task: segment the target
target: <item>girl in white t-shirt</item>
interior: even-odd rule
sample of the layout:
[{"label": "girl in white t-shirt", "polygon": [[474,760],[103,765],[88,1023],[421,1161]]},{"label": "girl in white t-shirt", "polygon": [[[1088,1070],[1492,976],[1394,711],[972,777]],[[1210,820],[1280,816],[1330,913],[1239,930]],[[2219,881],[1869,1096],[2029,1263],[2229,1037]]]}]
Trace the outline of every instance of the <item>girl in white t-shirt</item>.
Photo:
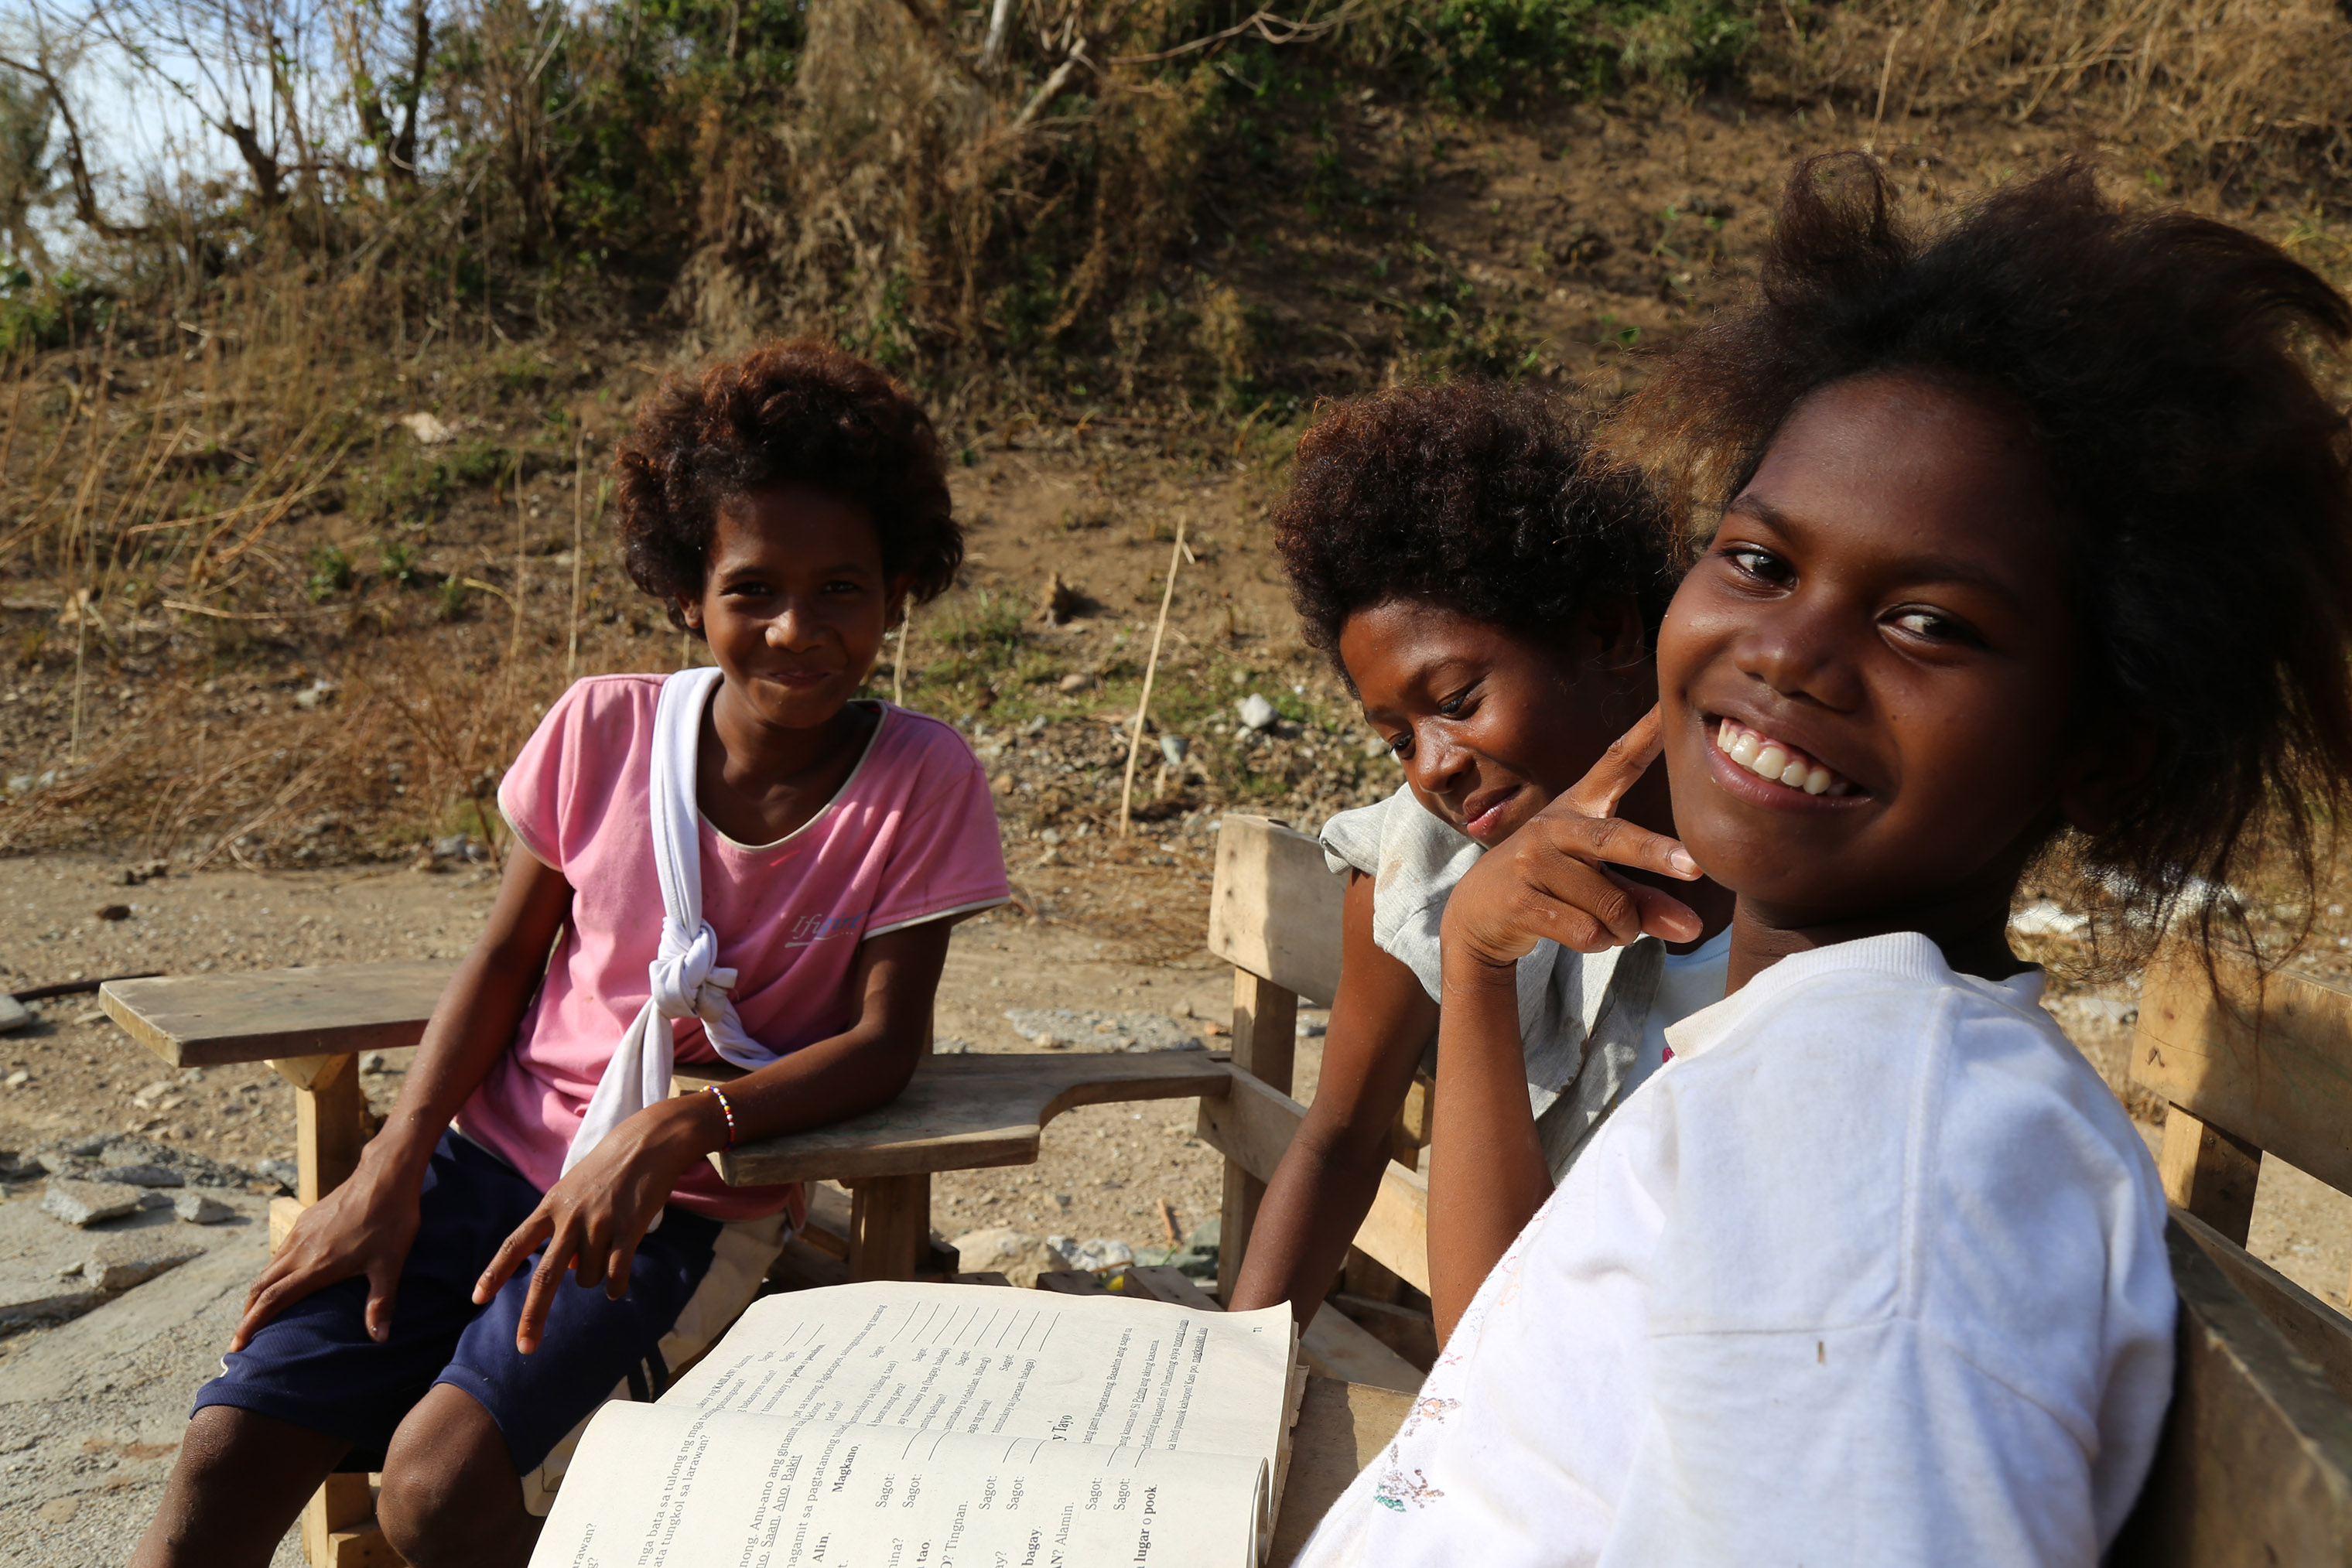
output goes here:
[{"label": "girl in white t-shirt", "polygon": [[[2003,190],[1925,242],[1896,227],[1885,178],[1862,158],[1804,163],[1790,183],[1756,304],[1695,337],[1633,402],[1622,438],[1673,474],[1710,533],[1659,632],[1660,710],[1518,836],[1530,850],[1474,867],[1449,902],[1431,1191],[1433,1295],[1451,1337],[1402,1430],[1333,1509],[1301,1560],[1307,1564],[2095,1563],[2116,1538],[2145,1478],[2170,1391],[2174,1309],[2157,1173],[2120,1105],[2038,1006],[2040,976],[2008,947],[2007,913],[2024,869],[2058,847],[2114,900],[2117,934],[2212,930],[2233,906],[2206,902],[2263,847],[2308,869],[2312,831],[2352,798],[2352,438],[2291,343],[2352,337],[2352,305],[2270,245],[2187,213],[2113,207],[2078,165]],[[1713,877],[1737,893],[1727,998],[1666,1030],[1673,1057],[1601,1127],[1555,1194],[1549,1190],[1519,1071],[1512,966],[1539,936],[1584,951],[1627,942],[1655,920],[1664,895],[1601,866]],[[1613,817],[1618,797],[1663,747],[1681,844]]]}]

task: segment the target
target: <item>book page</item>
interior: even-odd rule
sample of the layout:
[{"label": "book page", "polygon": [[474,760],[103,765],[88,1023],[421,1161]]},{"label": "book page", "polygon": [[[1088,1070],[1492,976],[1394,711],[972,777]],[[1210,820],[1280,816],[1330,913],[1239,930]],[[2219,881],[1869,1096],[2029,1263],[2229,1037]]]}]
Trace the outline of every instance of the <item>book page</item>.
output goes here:
[{"label": "book page", "polygon": [[1249,1568],[1256,1562],[1266,1466],[1247,1456],[1159,1450],[822,1421],[793,1422],[668,1401],[653,1406],[615,1401],[598,1414],[574,1458],[531,1561],[534,1568],[1083,1568],[1121,1563],[1153,1568]]},{"label": "book page", "polygon": [[1244,1313],[1211,1313],[1149,1301],[985,1287],[876,1282],[774,1295],[755,1303],[703,1361],[660,1402],[739,1411],[796,1423],[811,1421],[1164,1451],[1237,1454],[1271,1461],[1285,1431],[1294,1338],[1286,1305]]}]

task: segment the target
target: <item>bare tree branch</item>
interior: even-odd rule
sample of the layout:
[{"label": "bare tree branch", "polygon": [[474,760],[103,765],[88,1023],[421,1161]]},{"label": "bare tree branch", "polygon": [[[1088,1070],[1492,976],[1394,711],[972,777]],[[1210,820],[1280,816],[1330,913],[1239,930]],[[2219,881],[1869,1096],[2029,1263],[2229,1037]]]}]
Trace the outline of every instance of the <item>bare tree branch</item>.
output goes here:
[{"label": "bare tree branch", "polygon": [[0,64],[37,78],[44,86],[67,132],[67,161],[73,189],[75,215],[81,223],[105,238],[119,240],[144,238],[155,232],[150,226],[117,224],[104,215],[89,169],[82,135],[61,83],[39,56],[30,63],[0,54]]}]

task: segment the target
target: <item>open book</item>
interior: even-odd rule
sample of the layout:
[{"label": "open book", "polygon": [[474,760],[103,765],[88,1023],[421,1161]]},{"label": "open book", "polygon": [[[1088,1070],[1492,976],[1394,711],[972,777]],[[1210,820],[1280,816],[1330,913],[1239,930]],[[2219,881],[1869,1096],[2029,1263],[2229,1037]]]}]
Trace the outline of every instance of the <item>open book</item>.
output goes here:
[{"label": "open book", "polygon": [[1148,1301],[976,1286],[876,1282],[782,1294],[758,1301],[695,1368],[653,1405],[616,1402],[603,1408],[580,1443],[531,1561],[534,1568],[911,1568],[1137,1564],[1165,1568],[1255,1568],[1268,1542],[1297,1394],[1294,1328],[1287,1306],[1225,1315]]}]

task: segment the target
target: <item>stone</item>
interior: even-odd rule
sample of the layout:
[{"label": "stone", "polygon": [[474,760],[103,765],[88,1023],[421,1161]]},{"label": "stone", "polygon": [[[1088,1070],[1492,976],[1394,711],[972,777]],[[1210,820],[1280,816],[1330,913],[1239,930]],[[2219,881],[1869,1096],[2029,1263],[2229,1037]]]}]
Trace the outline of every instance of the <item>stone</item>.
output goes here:
[{"label": "stone", "polygon": [[42,1206],[45,1212],[68,1225],[83,1228],[135,1213],[141,1207],[143,1195],[139,1188],[121,1183],[54,1177],[48,1181]]},{"label": "stone", "polygon": [[85,1267],[83,1279],[101,1291],[111,1294],[131,1289],[204,1254],[205,1245],[173,1235],[170,1229],[149,1228],[100,1238]]},{"label": "stone", "polygon": [[1013,1285],[1024,1289],[1034,1288],[1038,1273],[1064,1267],[1042,1239],[1009,1227],[997,1227],[967,1233],[949,1243],[958,1251],[960,1272],[1003,1272]]},{"label": "stone", "polygon": [[1066,1236],[1048,1236],[1045,1245],[1069,1269],[1097,1272],[1132,1263],[1135,1260],[1134,1250],[1128,1243],[1111,1239],[1097,1238],[1081,1242]]},{"label": "stone", "polygon": [[110,1166],[106,1168],[106,1179],[142,1187],[178,1187],[184,1185],[183,1176],[176,1171],[157,1165],[140,1164],[136,1165]]},{"label": "stone", "polygon": [[12,996],[0,992],[0,1034],[13,1033],[29,1028],[36,1020],[34,1015]]},{"label": "stone", "polygon": [[1262,731],[1270,727],[1276,721],[1277,715],[1274,705],[1259,693],[1250,693],[1237,706],[1237,714],[1241,724],[1249,730]]},{"label": "stone", "polygon": [[260,1176],[278,1183],[281,1186],[291,1188],[298,1186],[299,1176],[299,1167],[292,1162],[281,1159],[267,1159],[257,1163],[255,1168]]},{"label": "stone", "polygon": [[1075,693],[1085,689],[1091,684],[1091,679],[1087,674],[1072,673],[1062,676],[1057,686],[1064,693]]},{"label": "stone", "polygon": [[198,1225],[215,1225],[234,1218],[236,1211],[215,1198],[195,1190],[185,1190],[177,1195],[173,1201],[173,1207],[178,1218],[184,1222]]},{"label": "stone", "polygon": [[7,1075],[5,1081],[6,1086],[10,1088],[23,1088],[31,1082],[31,1075],[28,1070],[19,1069]]},{"label": "stone", "polygon": [[133,911],[128,904],[112,903],[100,906],[96,912],[99,919],[108,922],[119,922],[130,919]]},{"label": "stone", "polygon": [[1174,768],[1182,764],[1189,753],[1190,741],[1187,737],[1171,733],[1162,733],[1158,740],[1163,759],[1168,767]]}]

